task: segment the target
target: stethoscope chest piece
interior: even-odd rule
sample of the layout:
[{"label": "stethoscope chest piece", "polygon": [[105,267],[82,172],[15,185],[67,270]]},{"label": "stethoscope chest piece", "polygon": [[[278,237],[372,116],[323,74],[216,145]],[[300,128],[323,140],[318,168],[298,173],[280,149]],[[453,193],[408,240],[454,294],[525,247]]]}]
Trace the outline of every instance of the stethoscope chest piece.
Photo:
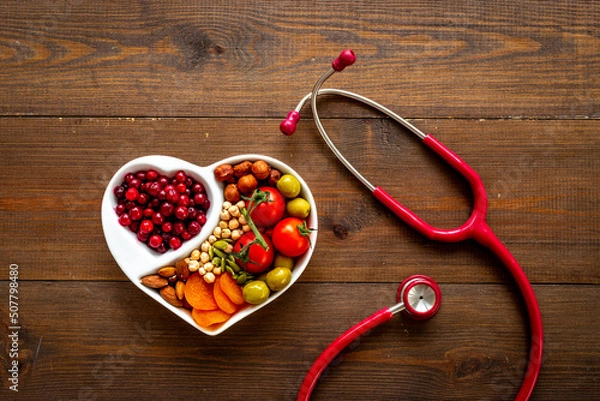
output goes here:
[{"label": "stethoscope chest piece", "polygon": [[412,318],[418,320],[423,320],[431,318],[437,313],[441,306],[442,293],[437,283],[429,277],[424,275],[415,275],[407,278],[399,285],[397,292],[397,302],[404,304],[404,312]]}]

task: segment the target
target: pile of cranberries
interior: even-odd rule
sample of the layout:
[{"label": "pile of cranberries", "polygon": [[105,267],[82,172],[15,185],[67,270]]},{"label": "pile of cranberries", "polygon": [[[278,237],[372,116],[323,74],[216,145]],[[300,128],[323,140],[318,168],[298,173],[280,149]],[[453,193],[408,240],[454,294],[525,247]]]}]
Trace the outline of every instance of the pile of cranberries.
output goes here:
[{"label": "pile of cranberries", "polygon": [[159,253],[164,253],[170,249],[178,249],[184,241],[191,239],[199,233],[206,222],[206,214],[210,206],[210,201],[207,196],[204,186],[183,171],[178,171],[173,177],[168,177],[154,170],[150,170],[126,174],[122,183],[114,188],[114,194],[117,200],[117,205],[115,209],[120,225],[128,228],[137,235],[138,240]]}]

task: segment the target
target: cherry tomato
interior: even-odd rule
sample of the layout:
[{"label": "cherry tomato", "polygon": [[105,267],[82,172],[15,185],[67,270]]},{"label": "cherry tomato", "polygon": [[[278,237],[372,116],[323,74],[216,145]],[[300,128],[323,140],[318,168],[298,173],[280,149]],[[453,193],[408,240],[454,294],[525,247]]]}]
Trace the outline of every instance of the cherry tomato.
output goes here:
[{"label": "cherry tomato", "polygon": [[289,257],[296,257],[305,253],[311,245],[309,239],[309,235],[312,230],[306,227],[306,222],[296,217],[289,217],[280,221],[273,229],[272,240],[275,247],[282,254]]},{"label": "cherry tomato", "polygon": [[[257,188],[267,196],[265,200],[261,202],[254,208],[250,214],[251,219],[257,227],[272,227],[283,218],[286,208],[286,200],[279,191],[279,190],[273,187],[264,186]],[[246,207],[249,211],[252,206],[252,201],[246,201]]]},{"label": "cherry tomato", "polygon": [[[274,246],[267,236],[262,236],[268,246],[268,250],[265,250],[260,244],[256,243],[252,244],[248,249],[247,257],[246,261],[238,258],[237,262],[243,269],[252,274],[259,274],[269,269],[273,263],[274,257]],[[248,232],[241,236],[236,243],[233,250],[235,253],[239,253],[245,246],[255,240],[256,236],[253,232]]]}]

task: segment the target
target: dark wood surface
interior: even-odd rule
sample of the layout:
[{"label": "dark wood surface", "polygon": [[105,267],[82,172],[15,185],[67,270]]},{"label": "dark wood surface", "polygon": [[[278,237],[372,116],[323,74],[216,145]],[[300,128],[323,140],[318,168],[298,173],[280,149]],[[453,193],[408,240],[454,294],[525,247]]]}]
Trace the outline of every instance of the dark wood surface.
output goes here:
[{"label": "dark wood surface", "polygon": [[[294,400],[302,379],[321,351],[347,328],[378,309],[393,304],[397,285],[410,274],[429,274],[441,284],[445,304],[435,318],[423,323],[400,317],[372,331],[350,346],[327,370],[314,395],[314,400],[512,400],[520,385],[528,356],[527,321],[522,301],[507,271],[488,251],[475,243],[443,244],[424,239],[384,208],[349,174],[324,145],[306,109],[296,135],[288,138],[278,133],[278,124],[343,48],[354,48],[358,63],[327,83],[374,98],[441,140],[480,173],[489,197],[488,223],[516,257],[533,284],[544,320],[546,348],[534,400],[593,400],[600,395],[600,346],[597,340],[600,274],[600,80],[600,1],[510,1],[464,2],[387,1],[249,2],[44,0],[35,2],[7,0],[0,3],[0,254],[1,400],[112,400],[117,399]],[[216,337],[204,336],[131,285],[112,257],[104,240],[100,218],[101,196],[117,168],[135,157],[152,154],[176,156],[202,166],[239,153],[262,153],[289,163],[310,185],[319,209],[319,233],[314,256],[299,282],[280,299]],[[462,224],[471,211],[470,187],[407,132],[376,112],[343,99],[329,98],[320,101],[324,123],[346,156],[369,178],[435,225],[450,227]],[[10,390],[9,287],[10,265],[19,266],[19,393]]]}]

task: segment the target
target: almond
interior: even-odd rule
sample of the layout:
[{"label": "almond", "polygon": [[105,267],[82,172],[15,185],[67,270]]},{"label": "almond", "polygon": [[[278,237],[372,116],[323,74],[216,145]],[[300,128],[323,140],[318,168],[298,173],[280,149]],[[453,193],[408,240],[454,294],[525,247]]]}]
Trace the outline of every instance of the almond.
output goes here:
[{"label": "almond", "polygon": [[163,277],[166,278],[168,278],[176,274],[176,268],[172,266],[166,266],[168,267],[164,267],[158,270],[158,274]]},{"label": "almond", "polygon": [[177,307],[181,307],[183,304],[181,300],[177,298],[175,289],[171,286],[167,286],[160,289],[160,294],[164,300],[165,300],[170,304]]},{"label": "almond", "polygon": [[179,279],[183,281],[187,281],[191,273],[189,270],[188,265],[185,259],[182,259],[178,260],[175,267],[176,267],[176,272]]},{"label": "almond", "polygon": [[141,278],[141,283],[147,287],[152,288],[159,289],[164,287],[168,285],[168,281],[166,278],[162,277],[157,274],[153,274],[155,275],[149,275]]},{"label": "almond", "polygon": [[175,286],[175,289],[176,295],[179,300],[183,300],[184,298],[185,283],[182,281],[178,281]]}]

